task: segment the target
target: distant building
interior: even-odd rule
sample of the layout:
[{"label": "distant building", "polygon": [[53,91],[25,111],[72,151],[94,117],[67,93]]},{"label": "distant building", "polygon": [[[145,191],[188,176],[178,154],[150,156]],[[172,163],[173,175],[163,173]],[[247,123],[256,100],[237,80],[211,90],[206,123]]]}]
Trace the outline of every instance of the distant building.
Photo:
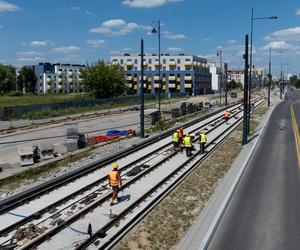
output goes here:
[{"label": "distant building", "polygon": [[244,69],[228,69],[227,73],[228,77],[228,82],[232,80],[233,80],[238,83],[241,83],[243,88],[244,86],[244,78],[245,80],[244,73]]},{"label": "distant building", "polygon": [[71,64],[61,64],[39,63],[38,65],[34,65],[26,66],[32,68],[37,78],[36,87],[36,94],[57,94],[61,93],[65,94],[70,93],[77,93],[83,91],[83,87],[81,83],[81,74],[80,70],[85,68],[85,65]]},{"label": "distant building", "polygon": [[[207,59],[201,57],[181,54],[177,55],[161,54],[161,93],[169,95],[186,95],[184,94],[193,95],[207,94],[211,92],[211,74],[209,71],[209,66],[207,63]],[[116,64],[120,65],[124,68],[128,89],[130,94],[137,94],[139,91],[139,86],[141,78],[140,72],[141,70],[141,57],[137,55],[124,54],[119,56],[110,56],[110,62],[112,65]],[[159,88],[159,62],[158,55],[153,54],[144,56],[144,84],[146,88],[146,92],[154,94],[158,92]]]},{"label": "distant building", "polygon": [[212,90],[220,92],[220,90],[221,86],[224,91],[225,86],[225,82],[226,76],[224,73],[224,69],[225,70],[223,67],[223,71],[222,73],[221,67],[216,66],[216,64],[214,63],[209,63],[210,70],[212,82]]}]

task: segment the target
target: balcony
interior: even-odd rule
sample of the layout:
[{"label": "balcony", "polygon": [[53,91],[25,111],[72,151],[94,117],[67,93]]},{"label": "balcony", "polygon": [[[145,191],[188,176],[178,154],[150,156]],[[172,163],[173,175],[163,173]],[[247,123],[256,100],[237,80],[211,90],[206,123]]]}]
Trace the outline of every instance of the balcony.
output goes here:
[{"label": "balcony", "polygon": [[192,89],[192,84],[191,83],[189,84],[184,84],[184,88],[190,89],[191,87]]},{"label": "balcony", "polygon": [[172,67],[176,67],[176,62],[169,62],[169,66]]},{"label": "balcony", "polygon": [[179,78],[178,76],[176,79],[177,82],[180,82],[181,80],[180,76]]},{"label": "balcony", "polygon": [[169,89],[175,89],[176,88],[176,84],[174,83],[169,83],[168,85]]},{"label": "balcony", "polygon": [[163,81],[165,84],[166,80],[166,77],[163,77],[162,79],[162,83]]},{"label": "balcony", "polygon": [[125,77],[126,81],[132,81],[133,77],[131,76],[127,76]]},{"label": "balcony", "polygon": [[165,90],[166,90],[166,85],[162,85],[162,89]]},{"label": "balcony", "polygon": [[[147,81],[147,77],[145,76],[143,76],[143,80],[144,82]],[[139,76],[139,80],[141,81],[141,76]]]},{"label": "balcony", "polygon": [[180,90],[181,88],[181,86],[179,85],[177,85],[177,90]]},{"label": "balcony", "polygon": [[185,62],[185,67],[191,67],[192,65],[192,63],[190,62]]},{"label": "balcony", "polygon": [[149,77],[148,80],[149,83],[153,82],[152,81],[152,77]]},{"label": "balcony", "polygon": [[159,76],[154,76],[154,80],[155,82],[159,82],[160,79]]},{"label": "balcony", "polygon": [[159,89],[160,85],[161,84],[154,84],[154,88]]},{"label": "balcony", "polygon": [[137,85],[134,85],[134,90],[137,90]]},{"label": "balcony", "polygon": [[125,85],[129,88],[132,88],[132,83],[128,83]]},{"label": "balcony", "polygon": [[132,67],[134,65],[133,62],[127,62],[126,65],[128,67]]},{"label": "balcony", "polygon": [[133,78],[135,83],[136,82],[138,81],[138,78],[136,77]]},{"label": "balcony", "polygon": [[176,78],[175,76],[169,76],[169,82],[175,82]]},{"label": "balcony", "polygon": [[152,89],[152,85],[150,85],[152,84],[148,85],[148,90],[151,90]]},{"label": "balcony", "polygon": [[185,76],[184,78],[185,82],[189,82],[192,81],[192,76]]}]

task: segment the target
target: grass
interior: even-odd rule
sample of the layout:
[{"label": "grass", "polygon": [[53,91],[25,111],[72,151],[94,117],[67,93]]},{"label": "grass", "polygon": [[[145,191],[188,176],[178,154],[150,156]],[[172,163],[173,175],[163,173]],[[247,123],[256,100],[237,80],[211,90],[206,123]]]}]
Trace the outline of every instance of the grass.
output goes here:
[{"label": "grass", "polygon": [[[238,155],[241,149],[240,144],[242,137],[242,129],[240,128],[231,135],[211,156],[195,169],[192,174],[185,179],[180,185],[142,220],[133,230],[122,239],[115,248],[119,250],[140,249],[175,249],[176,245],[197,217],[215,190],[221,180],[230,168],[234,160]],[[252,116],[252,123],[255,127],[267,109],[261,106]]]},{"label": "grass", "polygon": [[9,106],[34,105],[32,104],[42,104],[57,103],[69,101],[81,99],[82,98],[89,99],[93,98],[87,94],[77,93],[79,94],[74,94],[62,95],[64,94],[58,95],[59,94],[53,95],[33,95],[13,96],[6,95],[1,96],[0,101],[0,107]]},{"label": "grass", "polygon": [[[119,102],[115,101],[107,102],[102,104],[98,104],[84,107],[73,107],[65,109],[61,109],[55,110],[47,109],[39,111],[30,112],[26,113],[22,116],[22,119],[28,119],[32,120],[45,119],[47,118],[63,116],[75,114],[92,111],[102,110],[107,109],[127,106],[140,104],[135,100],[133,99],[134,100],[129,100],[125,102]],[[168,99],[163,99],[163,103],[170,103],[176,101],[177,101],[182,98],[177,97],[176,98]],[[156,103],[156,100],[151,99],[153,100],[145,100],[145,104]]]}]

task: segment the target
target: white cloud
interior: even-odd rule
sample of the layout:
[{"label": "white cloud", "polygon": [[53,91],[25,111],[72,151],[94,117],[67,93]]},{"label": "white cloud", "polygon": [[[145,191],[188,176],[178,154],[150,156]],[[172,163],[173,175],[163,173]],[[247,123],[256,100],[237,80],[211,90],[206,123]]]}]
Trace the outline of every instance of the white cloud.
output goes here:
[{"label": "white cloud", "polygon": [[110,50],[110,55],[118,55],[122,53],[118,50],[112,50],[111,52]]},{"label": "white cloud", "polygon": [[265,40],[271,41],[275,40],[288,41],[300,41],[300,26],[297,26],[297,27],[281,30],[274,32],[270,34],[265,37]]},{"label": "white cloud", "polygon": [[210,42],[212,39],[208,37],[206,38],[204,38],[203,41],[208,42]]},{"label": "white cloud", "polygon": [[123,0],[122,3],[124,5],[134,8],[153,8],[162,6],[168,3],[182,2],[184,0]]},{"label": "white cloud", "polygon": [[91,46],[92,47],[97,48],[95,47],[100,47],[104,45],[106,43],[105,40],[87,40],[86,43],[87,44]]},{"label": "white cloud", "polygon": [[80,10],[80,7],[76,6],[71,6],[71,8],[70,6],[71,10],[76,11]]},{"label": "white cloud", "polygon": [[43,53],[36,52],[32,51],[27,51],[23,52],[17,52],[16,54],[17,60],[21,62],[21,61],[24,62],[31,62],[42,61],[44,60],[43,55]]},{"label": "white cloud", "polygon": [[0,13],[3,12],[14,12],[22,10],[21,8],[15,5],[4,1],[0,1]]},{"label": "white cloud", "polygon": [[232,39],[233,40],[228,40],[228,44],[232,45],[237,43],[237,41]]},{"label": "white cloud", "polygon": [[79,51],[80,49],[79,47],[75,46],[67,46],[65,47],[54,48],[53,51],[55,52],[64,53],[68,53],[76,51]]},{"label": "white cloud", "polygon": [[300,16],[300,9],[297,9],[295,13],[296,15]]},{"label": "white cloud", "polygon": [[48,46],[48,41],[32,41],[30,44],[31,47],[43,47]]},{"label": "white cloud", "polygon": [[184,49],[176,47],[170,47],[166,50],[172,53],[177,53],[185,51],[184,50]]},{"label": "white cloud", "polygon": [[90,29],[90,33],[99,33],[107,35],[118,36],[125,35],[135,30],[140,29],[147,29],[149,28],[142,25],[139,25],[135,23],[126,23],[124,20],[120,19],[112,19],[110,20],[104,21],[100,27]]},{"label": "white cloud", "polygon": [[164,38],[172,40],[175,40],[186,39],[186,36],[183,34],[172,34],[172,33],[168,31],[165,31],[163,32]]},{"label": "white cloud", "polygon": [[270,49],[270,48],[274,50],[299,50],[300,47],[298,46],[293,45],[288,43],[284,41],[273,41],[275,42],[270,42],[270,43],[260,48],[261,51],[266,51]]},{"label": "white cloud", "polygon": [[83,12],[87,15],[89,15],[89,16],[93,15],[93,13],[89,11],[88,11]]}]

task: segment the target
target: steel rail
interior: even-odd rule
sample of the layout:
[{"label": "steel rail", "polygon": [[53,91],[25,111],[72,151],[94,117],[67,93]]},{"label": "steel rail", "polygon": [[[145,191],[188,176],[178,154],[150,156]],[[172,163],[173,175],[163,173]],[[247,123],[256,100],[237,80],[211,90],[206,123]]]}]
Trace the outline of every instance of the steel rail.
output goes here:
[{"label": "steel rail", "polygon": [[[94,208],[104,202],[111,197],[111,192],[102,197],[97,201],[89,205],[81,211],[76,214],[73,215],[61,224],[56,227],[57,228],[50,229],[50,231],[39,236],[32,241],[27,244],[23,247],[20,249],[28,249],[37,245],[43,242],[45,238],[48,238],[56,234],[60,231],[62,230],[82,216],[87,213]],[[165,158],[151,167],[145,170],[132,179],[130,180],[121,187],[121,190],[125,188],[138,180],[142,177],[144,176],[158,167],[166,161],[178,153],[177,150],[170,155]],[[223,124],[226,121],[222,121],[207,132],[208,133],[214,130]],[[243,112],[239,110],[239,112],[237,113]],[[198,139],[196,137],[194,141]],[[219,116],[218,119],[220,118]]]},{"label": "steel rail", "polygon": [[[9,233],[19,227],[33,220],[38,219],[40,218],[42,214],[46,213],[54,207],[59,205],[59,204],[63,203],[67,200],[73,198],[77,195],[90,189],[100,184],[106,180],[108,179],[108,175],[107,175],[88,185],[83,187],[64,197],[45,207],[40,210],[13,224],[12,224],[4,229],[0,230],[0,237]],[[171,145],[173,143],[171,142],[170,142],[139,158],[135,160],[129,164],[121,168],[120,169],[121,172],[133,166],[139,162],[158,152]],[[214,121],[210,121],[191,131],[191,133],[196,131],[203,127],[205,127]],[[223,116],[221,115],[217,117],[216,117],[215,121],[219,119]],[[235,108],[238,109],[239,107]]]},{"label": "steel rail", "polygon": [[[199,149],[199,151],[183,163],[165,178],[149,190],[149,191],[128,207],[125,209],[109,222],[104,226],[92,235],[92,236],[76,247],[77,250],[81,249],[85,249],[95,241],[99,238],[105,237],[107,231],[114,226],[123,218],[141,203],[149,197],[153,193],[164,184],[168,181],[187,165],[191,161],[201,154]],[[157,197],[144,209],[137,214],[125,227],[125,229],[130,226],[147,212],[149,212],[149,207],[153,208],[156,203],[157,205],[157,200],[161,200],[161,198],[172,191],[190,172],[202,162],[220,146],[237,127],[239,127],[243,118],[241,116],[237,122],[233,124],[224,131],[224,133],[219,134],[215,139],[208,143],[206,147],[213,145],[215,145],[210,151],[206,152],[204,156],[199,159],[183,174],[172,184],[166,189]],[[112,238],[98,249],[106,249],[111,243],[113,241],[121,234],[120,229]],[[221,141],[215,144],[215,141],[218,141],[226,132],[231,130],[231,132],[226,135]]]},{"label": "steel rail", "polygon": [[0,215],[29,201],[48,192],[66,184],[74,180],[97,170],[103,165],[107,165],[136,151],[137,150],[142,149],[160,140],[169,136],[172,132],[180,127],[186,128],[211,117],[227,109],[235,106],[240,104],[232,104],[232,105],[203,116],[192,121],[184,123],[182,126],[178,126],[174,128],[168,130],[144,141],[123,150],[119,152],[105,157],[93,163],[87,164],[77,169],[63,175],[22,192],[15,195],[6,199],[0,201]]}]

